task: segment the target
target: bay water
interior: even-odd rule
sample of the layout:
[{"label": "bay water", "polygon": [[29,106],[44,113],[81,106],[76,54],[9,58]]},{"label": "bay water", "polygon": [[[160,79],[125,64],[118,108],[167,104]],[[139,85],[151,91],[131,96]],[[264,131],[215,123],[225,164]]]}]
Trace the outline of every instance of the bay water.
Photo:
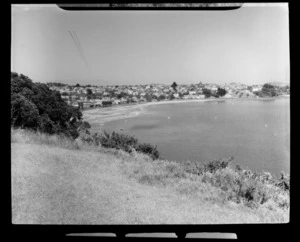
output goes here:
[{"label": "bay water", "polygon": [[279,98],[275,99],[255,100],[231,99],[223,101],[169,103],[165,104],[145,106],[139,114],[131,117],[106,122],[100,127],[103,130],[120,132],[138,137],[139,141],[156,145],[162,157],[166,159],[179,161],[188,160],[201,162],[233,156],[234,160],[230,163],[233,168],[238,164],[244,169],[250,169],[257,172],[267,171],[277,176],[283,171],[289,173],[290,169],[290,102],[289,98]]}]

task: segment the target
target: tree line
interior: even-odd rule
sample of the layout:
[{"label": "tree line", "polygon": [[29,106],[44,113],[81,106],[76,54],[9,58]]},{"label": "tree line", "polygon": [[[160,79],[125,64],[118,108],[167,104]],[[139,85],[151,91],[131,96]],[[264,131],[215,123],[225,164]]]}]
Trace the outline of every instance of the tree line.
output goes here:
[{"label": "tree line", "polygon": [[26,128],[51,134],[64,134],[70,137],[77,138],[79,134],[78,130],[83,123],[82,118],[82,114],[78,108],[68,105],[61,97],[59,92],[51,90],[46,84],[40,83],[35,83],[28,77],[22,74],[11,72],[11,126],[18,128]]}]

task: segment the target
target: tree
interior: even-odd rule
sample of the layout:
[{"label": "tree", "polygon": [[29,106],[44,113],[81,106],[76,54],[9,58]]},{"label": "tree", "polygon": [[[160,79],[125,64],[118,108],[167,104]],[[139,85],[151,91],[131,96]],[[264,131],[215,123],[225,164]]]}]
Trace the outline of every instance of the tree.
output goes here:
[{"label": "tree", "polygon": [[[48,85],[40,83],[34,83],[27,77],[23,75],[19,75],[16,73],[11,73],[11,124],[15,127],[28,128],[36,130],[38,129],[47,133],[62,133],[75,138],[79,135],[76,132],[76,123],[82,118],[82,114],[79,109],[69,105],[62,99],[59,92],[49,89]],[[77,121],[71,123],[70,119],[74,117]]]},{"label": "tree", "polygon": [[23,95],[19,94],[13,94],[11,98],[11,124],[16,127],[29,128],[31,128],[36,129],[38,125],[39,115],[38,109],[37,109],[36,105],[24,97]]},{"label": "tree", "polygon": [[271,96],[272,97],[277,95],[275,87],[272,85],[267,83],[265,84],[264,84],[261,91],[263,95],[267,96]]},{"label": "tree", "polygon": [[89,100],[93,98],[94,98],[94,96],[92,91],[89,87],[87,90],[87,99]]},{"label": "tree", "polygon": [[39,130],[42,132],[49,133],[47,134],[52,134],[56,132],[57,131],[57,127],[53,121],[51,120],[47,114],[44,114],[40,116],[39,123]]},{"label": "tree", "polygon": [[80,84],[79,85],[77,82],[76,87],[81,87]]},{"label": "tree", "polygon": [[152,100],[152,95],[148,93],[146,93],[145,98],[147,102],[151,102]]},{"label": "tree", "polygon": [[162,93],[159,97],[161,101],[162,100],[166,99],[165,95],[163,94]]},{"label": "tree", "polygon": [[206,98],[209,98],[212,94],[211,90],[206,88],[202,88],[204,89],[202,91]]},{"label": "tree", "polygon": [[217,96],[222,96],[226,95],[227,91],[225,89],[219,88],[217,90]]},{"label": "tree", "polygon": [[117,98],[120,99],[124,97],[124,98],[128,95],[126,93],[122,92],[119,94],[117,94]]},{"label": "tree", "polygon": [[92,95],[93,94],[92,90],[88,88],[87,91],[87,95]]},{"label": "tree", "polygon": [[174,83],[170,86],[172,87],[174,91],[177,91],[177,83],[176,82],[172,82]]}]

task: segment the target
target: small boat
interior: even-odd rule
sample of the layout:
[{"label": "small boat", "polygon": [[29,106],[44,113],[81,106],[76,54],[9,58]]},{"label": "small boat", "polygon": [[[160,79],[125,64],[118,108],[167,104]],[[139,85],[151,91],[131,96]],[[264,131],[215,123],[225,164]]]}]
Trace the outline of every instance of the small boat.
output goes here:
[{"label": "small boat", "polygon": [[124,130],[124,128],[120,128],[120,130]]}]

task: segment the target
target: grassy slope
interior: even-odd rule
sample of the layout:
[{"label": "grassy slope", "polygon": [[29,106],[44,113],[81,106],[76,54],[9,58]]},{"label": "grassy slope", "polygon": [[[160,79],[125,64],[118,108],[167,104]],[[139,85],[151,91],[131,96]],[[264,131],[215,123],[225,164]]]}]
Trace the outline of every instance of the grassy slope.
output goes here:
[{"label": "grassy slope", "polygon": [[12,191],[13,223],[48,224],[181,224],[237,223],[287,222],[287,214],[280,211],[265,208],[253,209],[240,205],[223,201],[219,196],[220,190],[207,184],[200,182],[195,177],[182,177],[178,178],[161,174],[164,166],[172,167],[172,162],[164,161],[150,161],[147,157],[140,154],[131,155],[121,152],[109,152],[105,150],[93,148],[75,144],[68,141],[60,141],[55,137],[39,136],[19,131],[12,131]]}]

